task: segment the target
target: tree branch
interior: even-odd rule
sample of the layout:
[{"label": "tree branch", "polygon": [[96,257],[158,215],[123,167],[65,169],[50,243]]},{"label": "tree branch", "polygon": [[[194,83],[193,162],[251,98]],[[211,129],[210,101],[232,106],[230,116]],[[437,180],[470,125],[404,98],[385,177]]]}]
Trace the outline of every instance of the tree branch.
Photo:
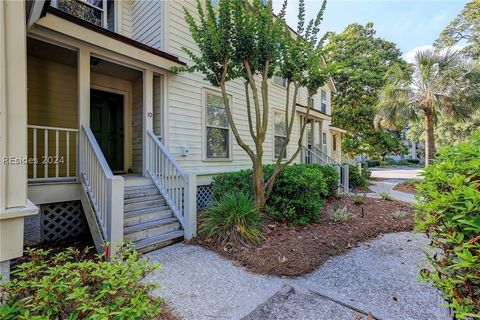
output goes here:
[{"label": "tree branch", "polygon": [[256,141],[256,136],[254,131],[252,118],[251,113],[251,109],[249,93],[249,85],[248,81],[245,81],[245,93],[246,97],[247,111],[248,121],[250,133],[251,135],[253,140]]}]

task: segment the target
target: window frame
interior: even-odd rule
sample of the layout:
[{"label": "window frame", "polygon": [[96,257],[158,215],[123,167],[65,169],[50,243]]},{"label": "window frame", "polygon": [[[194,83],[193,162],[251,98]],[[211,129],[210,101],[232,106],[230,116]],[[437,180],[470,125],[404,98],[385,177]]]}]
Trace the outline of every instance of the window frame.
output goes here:
[{"label": "window frame", "polygon": [[[286,78],[282,78],[274,75],[273,77],[272,75],[271,82],[272,84],[277,87],[285,89],[287,88],[287,80]],[[282,85],[279,84],[275,82],[275,79],[279,79],[283,80],[284,84]]]},{"label": "window frame", "polygon": [[[273,143],[272,150],[273,160],[278,160],[278,156],[276,155],[275,148],[275,138],[277,137],[281,137],[286,139],[288,135],[288,130],[285,115],[285,110],[277,109],[273,109],[273,113],[272,117],[273,117],[272,121],[273,125],[273,134],[272,145]],[[282,114],[284,118],[285,122],[286,132],[285,136],[276,134],[275,129],[275,114],[277,113]],[[287,159],[288,157],[288,144],[286,150],[284,157],[281,159]]]},{"label": "window frame", "polygon": [[[328,103],[328,99],[327,90],[323,89],[321,89],[320,96],[320,111],[325,114],[327,114]],[[325,111],[323,111],[323,104],[322,98],[325,93]]]},{"label": "window frame", "polygon": [[[228,122],[228,127],[224,127],[214,126],[208,124],[208,104],[207,106],[208,99],[208,95],[216,96],[222,98],[221,92],[207,88],[202,89],[202,155],[202,161],[209,162],[218,162],[233,161],[233,149],[232,145],[233,141],[233,135],[230,124]],[[221,129],[228,130],[227,140],[228,144],[228,157],[220,158],[208,158],[208,141],[207,136],[209,127]],[[233,112],[233,99],[231,94],[228,94],[228,98],[230,102],[230,107]]]}]

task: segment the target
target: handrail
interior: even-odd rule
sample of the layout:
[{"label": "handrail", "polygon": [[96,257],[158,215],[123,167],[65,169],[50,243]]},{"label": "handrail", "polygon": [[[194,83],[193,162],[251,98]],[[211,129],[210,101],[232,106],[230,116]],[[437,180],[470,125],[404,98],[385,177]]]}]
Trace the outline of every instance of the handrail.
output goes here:
[{"label": "handrail", "polygon": [[315,153],[318,156],[322,159],[324,163],[331,165],[341,165],[331,157],[326,154],[318,145],[314,145],[312,146]]},{"label": "handrail", "polygon": [[147,131],[146,166],[146,172],[152,179],[167,203],[181,224],[184,230],[185,236],[188,239],[195,235],[196,231],[196,188],[195,175],[186,173],[169,153],[166,148],[152,131]]},{"label": "handrail", "polygon": [[124,182],[122,176],[114,176],[94,135],[89,127],[82,125],[81,129],[80,150],[80,169],[81,177],[90,201],[102,234],[103,239],[111,244],[116,243],[121,243],[123,240],[123,204]]}]

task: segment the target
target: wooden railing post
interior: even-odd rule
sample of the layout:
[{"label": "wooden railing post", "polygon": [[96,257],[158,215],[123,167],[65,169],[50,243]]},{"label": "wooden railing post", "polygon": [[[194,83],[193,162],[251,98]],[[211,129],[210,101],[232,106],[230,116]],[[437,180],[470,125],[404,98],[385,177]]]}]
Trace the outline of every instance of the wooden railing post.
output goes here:
[{"label": "wooden railing post", "polygon": [[197,217],[196,194],[197,190],[196,181],[196,174],[186,174],[184,182],[184,236],[186,240],[190,239],[196,235],[197,229]]},{"label": "wooden railing post", "polygon": [[124,214],[123,210],[124,200],[124,181],[123,177],[119,176],[115,176],[108,180],[108,203],[107,226],[107,235],[110,246],[110,252],[114,254],[115,246],[123,244],[123,218]]},{"label": "wooden railing post", "polygon": [[343,183],[344,191],[345,193],[349,193],[349,165],[347,164],[343,166],[344,173],[343,176]]}]

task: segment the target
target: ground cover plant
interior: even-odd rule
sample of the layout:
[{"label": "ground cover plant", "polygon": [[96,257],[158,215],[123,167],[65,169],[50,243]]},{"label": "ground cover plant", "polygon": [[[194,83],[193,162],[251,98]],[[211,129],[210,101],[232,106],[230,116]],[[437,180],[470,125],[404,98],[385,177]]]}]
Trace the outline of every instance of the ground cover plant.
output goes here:
[{"label": "ground cover plant", "polygon": [[123,248],[115,255],[108,259],[98,255],[92,255],[91,249],[80,250],[72,247],[62,251],[53,253],[49,250],[41,249],[34,249],[28,250],[20,263],[13,268],[11,281],[4,283],[0,285],[0,295],[6,301],[0,307],[0,319],[140,319],[175,319],[172,315],[165,311],[162,299],[150,295],[153,285],[142,283],[142,279],[159,266],[140,259],[139,253],[129,248]]},{"label": "ground cover plant", "polygon": [[421,200],[417,207],[416,218],[418,230],[425,232],[432,241],[430,246],[442,254],[427,254],[432,266],[431,270],[424,269],[422,273],[425,280],[430,281],[444,293],[444,297],[448,300],[455,313],[457,318],[480,318],[480,130],[466,142],[454,147],[441,149],[438,154],[437,161],[427,168],[423,174],[424,180],[416,186]]},{"label": "ground cover plant", "polygon": [[[396,201],[387,201],[379,199],[366,198],[361,205],[355,204],[351,197],[334,198],[327,199],[325,207],[320,209],[318,222],[305,225],[291,224],[284,221],[278,221],[269,216],[265,215],[261,228],[264,238],[262,242],[252,245],[238,245],[231,244],[221,245],[200,237],[193,239],[190,243],[194,245],[200,245],[215,252],[244,266],[249,270],[256,273],[284,276],[299,276],[315,270],[331,257],[345,253],[359,243],[386,233],[412,230],[414,225],[412,214],[413,208],[408,204]],[[350,215],[348,220],[341,222],[332,221],[331,214],[337,208],[345,208]],[[397,209],[408,213],[405,217],[396,219],[392,215]]]}]

